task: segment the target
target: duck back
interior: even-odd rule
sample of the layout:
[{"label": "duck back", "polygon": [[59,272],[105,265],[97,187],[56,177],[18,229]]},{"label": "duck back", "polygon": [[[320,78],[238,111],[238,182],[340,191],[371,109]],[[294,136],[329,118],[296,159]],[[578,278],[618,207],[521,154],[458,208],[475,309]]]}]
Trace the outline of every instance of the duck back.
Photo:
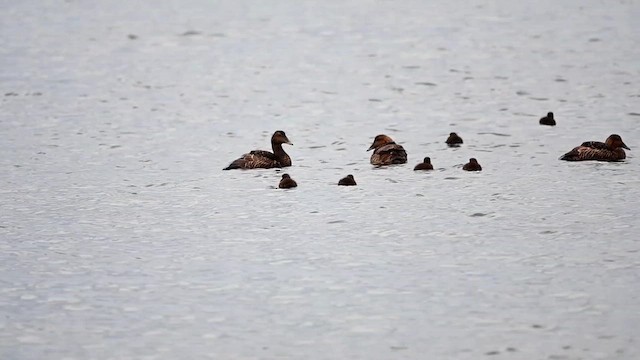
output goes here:
[{"label": "duck back", "polygon": [[561,157],[560,160],[571,161],[587,161],[591,160],[598,161],[618,161],[626,159],[626,155],[623,149],[619,148],[613,150],[609,148],[603,142],[586,142],[581,145],[572,149]]},{"label": "duck back", "polygon": [[407,162],[407,154],[403,147],[400,145],[394,143],[392,144],[388,144],[376,149],[375,150],[371,157],[370,162],[373,165],[382,165],[399,164],[403,164]]}]

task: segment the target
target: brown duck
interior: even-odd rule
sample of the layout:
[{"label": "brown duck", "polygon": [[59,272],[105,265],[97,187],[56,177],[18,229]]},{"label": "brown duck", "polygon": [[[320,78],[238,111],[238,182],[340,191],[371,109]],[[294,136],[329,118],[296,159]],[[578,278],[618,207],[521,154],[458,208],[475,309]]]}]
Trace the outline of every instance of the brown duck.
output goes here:
[{"label": "brown duck", "polygon": [[449,136],[445,142],[450,147],[459,147],[462,143],[463,145],[463,139],[454,132],[451,132]]},{"label": "brown duck", "polygon": [[421,170],[433,170],[433,164],[432,166],[430,157],[425,157],[422,163],[417,164],[414,168],[414,171]]},{"label": "brown duck", "polygon": [[481,171],[482,169],[481,165],[479,164],[475,158],[470,158],[468,163],[467,163],[463,166],[463,170],[468,171]]},{"label": "brown duck", "polygon": [[345,186],[356,186],[357,184],[353,176],[353,175],[350,174],[345,177],[339,180],[338,185]]},{"label": "brown duck", "polygon": [[278,186],[278,188],[283,189],[293,188],[297,187],[297,183],[287,174],[283,174]]},{"label": "brown duck", "polygon": [[270,152],[262,150],[254,150],[248,153],[244,154],[239,158],[235,160],[227,167],[222,170],[241,169],[268,168],[278,168],[291,166],[291,159],[283,149],[282,144],[294,145],[289,140],[283,131],[278,130],[272,135],[271,142],[273,152]]},{"label": "brown duck", "polygon": [[630,150],[622,140],[620,136],[616,134],[612,134],[604,142],[592,141],[583,142],[581,145],[574,148],[562,156],[559,160],[574,161],[584,161],[588,160],[603,161],[619,161],[625,159],[626,155],[623,149]]},{"label": "brown duck", "polygon": [[546,116],[541,118],[539,121],[539,124],[542,125],[554,126],[556,125],[556,121],[555,121],[553,112],[548,112]]},{"label": "brown duck", "polygon": [[397,144],[388,136],[382,134],[376,136],[372,144],[367,151],[374,150],[369,162],[373,165],[379,165],[402,164],[407,162],[407,154],[403,147]]}]

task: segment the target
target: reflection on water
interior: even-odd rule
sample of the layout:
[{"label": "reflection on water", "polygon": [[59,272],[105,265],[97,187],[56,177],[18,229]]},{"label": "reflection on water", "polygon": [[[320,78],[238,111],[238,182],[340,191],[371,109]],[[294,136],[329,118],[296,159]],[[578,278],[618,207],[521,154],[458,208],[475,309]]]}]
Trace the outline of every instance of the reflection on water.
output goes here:
[{"label": "reflection on water", "polygon": [[[639,168],[634,159],[640,133],[636,122],[640,112],[638,85],[638,7],[631,2],[544,2],[533,5],[503,1],[471,5],[454,2],[271,2],[267,5],[193,0],[186,4],[176,2],[115,4],[14,2],[2,11],[0,144],[2,312],[0,323],[0,356],[9,359],[52,358],[368,358],[430,358],[475,359],[489,355],[525,359],[636,358],[640,355],[633,330],[638,322],[638,245],[636,239]],[[267,149],[272,132],[284,129],[295,146],[287,149],[294,165],[286,170],[299,184],[295,190],[277,190],[282,170],[220,171],[248,149]],[[602,140],[612,133],[619,133],[632,149],[623,163],[567,163],[556,159],[584,140]],[[376,134],[388,133],[409,152],[408,164],[382,168],[371,167],[366,149]],[[451,130],[465,138],[463,147],[450,148],[444,143]],[[471,174],[460,169],[472,157],[479,159],[484,171]],[[432,158],[434,172],[411,171],[426,155]],[[538,119],[554,110],[557,127],[538,126]],[[353,173],[359,186],[337,187],[338,179]]]}]

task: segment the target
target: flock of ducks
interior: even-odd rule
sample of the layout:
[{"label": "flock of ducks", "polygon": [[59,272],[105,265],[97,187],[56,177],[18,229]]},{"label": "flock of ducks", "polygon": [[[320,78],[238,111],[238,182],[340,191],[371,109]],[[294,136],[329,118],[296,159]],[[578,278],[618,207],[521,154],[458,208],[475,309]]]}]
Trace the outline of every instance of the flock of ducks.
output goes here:
[{"label": "flock of ducks", "polygon": [[[292,166],[291,159],[281,145],[286,144],[293,145],[286,135],[284,131],[278,130],[272,135],[271,142],[273,152],[261,150],[254,150],[241,156],[222,170],[266,168],[280,168]],[[618,134],[612,134],[604,142],[592,141],[586,141],[560,157],[560,160],[573,161],[618,161],[626,159],[626,155],[623,149],[630,150]],[[375,137],[372,144],[367,151],[373,150],[370,160],[371,165],[382,166],[397,164],[403,164],[407,162],[407,154],[404,148],[387,135],[381,134]],[[463,143],[462,138],[452,131],[445,142],[449,147],[460,147]],[[278,187],[284,189],[297,187],[297,183],[287,174],[283,174]],[[461,168],[466,171],[481,171],[482,167],[475,158],[470,158],[468,162]],[[414,167],[414,171],[424,171],[433,170],[430,157],[425,157],[423,161]],[[354,176],[350,174],[339,180],[338,185],[345,186],[357,186]],[[546,116],[541,118],[539,122],[541,125],[556,126],[553,112],[549,112]]]}]

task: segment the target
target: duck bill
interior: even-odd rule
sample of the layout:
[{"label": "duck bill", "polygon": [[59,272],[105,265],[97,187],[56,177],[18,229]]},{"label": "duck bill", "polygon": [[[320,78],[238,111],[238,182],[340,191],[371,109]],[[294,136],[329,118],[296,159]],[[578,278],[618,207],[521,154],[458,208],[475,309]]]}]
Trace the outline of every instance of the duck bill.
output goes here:
[{"label": "duck bill", "polygon": [[623,143],[622,142],[621,147],[625,149],[629,150],[631,149],[627,146],[625,146],[627,145]]},{"label": "duck bill", "polygon": [[369,151],[375,149],[373,144],[365,151]]}]

